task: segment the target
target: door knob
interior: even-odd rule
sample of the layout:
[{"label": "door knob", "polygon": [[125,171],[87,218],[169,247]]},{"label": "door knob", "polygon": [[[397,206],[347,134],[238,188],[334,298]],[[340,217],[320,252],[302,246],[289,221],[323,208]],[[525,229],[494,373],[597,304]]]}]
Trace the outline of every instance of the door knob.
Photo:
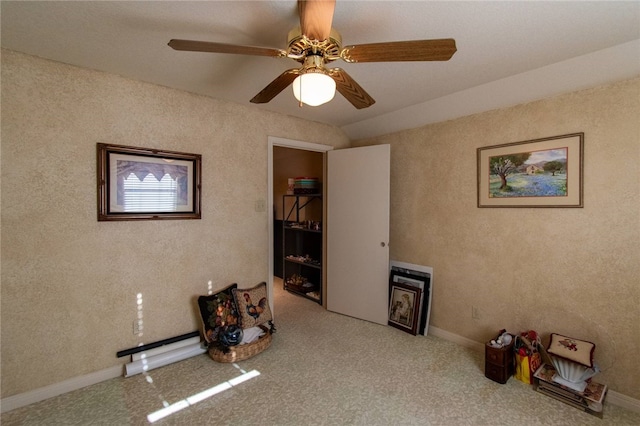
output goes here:
[{"label": "door knob", "polygon": [[385,247],[386,246],[385,242],[381,242],[380,245],[381,243],[381,247]]}]

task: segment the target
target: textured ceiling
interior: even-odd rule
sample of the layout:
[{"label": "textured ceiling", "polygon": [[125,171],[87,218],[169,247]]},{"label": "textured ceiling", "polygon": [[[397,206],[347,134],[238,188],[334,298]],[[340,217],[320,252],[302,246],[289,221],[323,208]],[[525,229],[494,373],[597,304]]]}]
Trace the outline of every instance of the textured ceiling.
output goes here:
[{"label": "textured ceiling", "polygon": [[[349,73],[377,102],[371,107],[359,111],[337,93],[333,101],[319,107],[299,107],[289,87],[268,103],[254,107],[339,126],[354,140],[489,109],[513,104],[640,74],[640,2],[529,1],[525,2],[397,1],[337,1],[333,25],[341,34],[345,45],[417,39],[455,38],[458,51],[448,62],[334,63]],[[300,66],[292,59],[176,51],[166,45],[171,38],[179,38],[285,49],[288,31],[299,24],[296,1],[43,1],[1,1],[1,37],[2,47],[49,59],[253,106],[249,100],[284,70]]]}]

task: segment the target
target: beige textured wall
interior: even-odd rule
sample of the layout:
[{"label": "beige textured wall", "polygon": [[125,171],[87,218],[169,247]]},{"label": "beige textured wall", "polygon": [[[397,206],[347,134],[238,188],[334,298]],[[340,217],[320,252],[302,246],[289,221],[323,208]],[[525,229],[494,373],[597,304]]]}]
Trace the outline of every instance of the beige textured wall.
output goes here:
[{"label": "beige textured wall", "polygon": [[[268,212],[255,212],[255,200],[267,198],[267,139],[269,135],[342,147],[350,144],[344,133],[336,128],[122,78],[2,50],[2,192],[1,313],[2,398],[123,363],[115,355],[118,350],[192,331],[199,327],[193,303],[195,296],[207,293],[209,279],[215,290],[232,282],[250,286],[268,278]],[[96,142],[156,148],[203,154],[202,221],[96,222]],[[132,333],[132,323],[137,318],[136,293],[143,294],[144,336],[140,339]]]},{"label": "beige textured wall", "polygon": [[[396,260],[433,266],[435,283],[431,321],[432,325],[479,342],[488,341],[501,327],[513,332],[535,329],[546,337],[551,331],[594,341],[597,345],[594,357],[605,371],[596,378],[616,391],[640,399],[640,365],[637,361],[640,331],[640,78],[519,106],[483,113],[370,140],[357,141],[354,145],[391,143],[391,257]],[[584,208],[522,209],[476,208],[476,148],[564,134],[585,132],[584,163]],[[472,319],[472,306],[478,307],[480,319]]]}]

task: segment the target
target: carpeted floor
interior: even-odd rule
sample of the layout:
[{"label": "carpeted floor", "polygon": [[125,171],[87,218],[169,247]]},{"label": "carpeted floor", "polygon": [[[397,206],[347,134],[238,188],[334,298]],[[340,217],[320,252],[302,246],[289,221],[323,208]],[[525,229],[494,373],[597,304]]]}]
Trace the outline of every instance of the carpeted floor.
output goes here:
[{"label": "carpeted floor", "polygon": [[602,420],[539,393],[512,378],[503,386],[485,378],[483,354],[435,337],[413,336],[391,327],[380,326],[329,312],[313,302],[285,292],[276,282],[275,306],[277,331],[271,347],[254,358],[234,364],[220,364],[203,355],[129,378],[117,378],[2,414],[1,425],[149,425],[149,416],[160,416],[175,410],[154,424],[179,425],[562,425],[640,425],[640,414],[606,403]]}]

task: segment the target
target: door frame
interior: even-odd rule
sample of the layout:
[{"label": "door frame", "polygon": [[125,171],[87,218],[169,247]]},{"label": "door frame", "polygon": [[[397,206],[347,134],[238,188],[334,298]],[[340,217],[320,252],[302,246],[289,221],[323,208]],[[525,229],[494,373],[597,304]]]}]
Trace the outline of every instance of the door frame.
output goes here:
[{"label": "door frame", "polygon": [[[275,316],[273,286],[274,264],[274,211],[273,174],[274,170],[273,157],[273,153],[274,147],[282,147],[323,153],[323,175],[326,175],[327,157],[326,153],[334,149],[333,146],[319,144],[283,138],[272,136],[268,136],[268,154],[267,187],[268,225],[268,279],[267,283],[270,306],[273,315]],[[326,197],[323,197],[323,214],[326,214]],[[323,293],[323,303],[326,303],[326,294]],[[327,291],[323,282],[322,287],[322,292]],[[323,270],[323,281],[326,281],[326,275]]]}]

